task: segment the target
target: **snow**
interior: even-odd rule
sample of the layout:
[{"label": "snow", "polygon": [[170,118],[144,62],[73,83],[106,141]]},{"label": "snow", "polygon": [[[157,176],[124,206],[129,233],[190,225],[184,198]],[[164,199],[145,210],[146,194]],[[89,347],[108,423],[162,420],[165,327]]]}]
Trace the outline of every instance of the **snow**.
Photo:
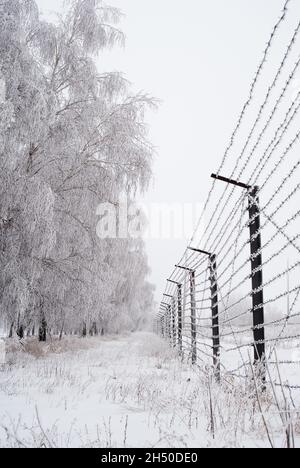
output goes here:
[{"label": "snow", "polygon": [[[266,327],[266,348],[268,368],[268,380],[272,379],[273,384],[279,385],[280,379],[284,385],[288,385],[292,387],[292,397],[300,406],[300,338],[295,338],[285,339],[272,342],[268,342],[269,339],[280,336],[281,327]],[[230,375],[235,374],[245,379],[245,374],[250,375],[252,374],[250,362],[253,362],[253,356],[254,352],[251,344],[253,340],[252,331],[245,333],[240,333],[250,328],[248,327],[230,327],[229,331],[224,330],[224,336],[221,336],[221,347],[220,352],[222,373]],[[207,354],[207,350],[211,346],[212,338],[203,338],[201,335],[197,344],[198,360],[202,362],[210,364],[212,360]],[[284,337],[292,336],[299,333],[299,326],[294,324],[286,326]],[[191,346],[191,341],[189,336],[184,336],[184,347],[185,355],[188,356]],[[278,374],[277,363],[280,370],[280,377]],[[293,387],[299,387],[296,391]],[[277,390],[281,393],[281,388]]]},{"label": "snow", "polygon": [[[124,336],[80,339],[74,337],[51,343],[41,345],[31,340],[22,348],[16,343],[8,345],[8,362],[0,371],[0,447],[177,447],[269,447],[260,412],[253,415],[254,401],[250,401],[241,388],[229,391],[227,387],[220,387],[189,365],[181,362],[175,352],[169,348],[165,342],[151,333],[137,333]],[[284,446],[284,432],[271,401],[267,399],[262,403],[275,446]],[[208,382],[211,386],[214,426],[212,431]]]},{"label": "snow", "polygon": [[123,33],[115,26],[121,16],[118,10],[109,8],[100,1],[67,1],[55,24],[41,20],[35,0],[0,1],[0,93],[5,89],[5,96],[0,96],[0,253],[0,328],[4,324],[19,336],[39,327],[45,335],[46,327],[54,333],[93,332],[104,329],[106,333],[137,329],[146,322],[153,309],[153,286],[148,282],[149,268],[143,240],[132,235],[119,238],[98,237],[99,210],[103,205],[113,207],[115,216],[113,223],[121,225],[124,218],[128,220],[128,214],[114,208],[120,206],[124,193],[131,210],[137,193],[145,190],[152,176],[151,164],[154,148],[148,138],[144,117],[146,109],[155,106],[155,100],[147,95],[135,94],[122,73],[110,72],[96,63],[96,56],[123,41]]}]

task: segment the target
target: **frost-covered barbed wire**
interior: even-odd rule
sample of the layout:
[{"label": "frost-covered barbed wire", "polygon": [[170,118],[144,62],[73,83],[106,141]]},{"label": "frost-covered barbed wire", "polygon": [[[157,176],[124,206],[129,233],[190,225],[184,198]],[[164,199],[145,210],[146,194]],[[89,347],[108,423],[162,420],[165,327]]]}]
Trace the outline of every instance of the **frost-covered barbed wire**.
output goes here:
[{"label": "frost-covered barbed wire", "polygon": [[[255,90],[258,82],[261,75],[269,53],[273,44],[274,39],[281,25],[285,20],[290,0],[285,0],[283,8],[282,13],[279,19],[275,25],[272,31],[268,42],[263,54],[262,60],[261,60],[257,69],[253,80],[250,87],[249,95],[246,101],[243,106],[236,125],[232,134],[228,145],[223,156],[222,161],[218,170],[218,174],[220,174],[223,168],[230,151],[232,149],[248,108],[252,102]],[[203,214],[206,210],[210,201],[213,191],[215,187],[215,180],[209,193],[203,210]],[[194,243],[193,242],[195,235],[198,230],[203,217],[202,215],[199,220],[198,224],[193,235],[190,243]]]},{"label": "frost-covered barbed wire", "polygon": [[[300,27],[300,23],[299,23],[294,34],[283,59],[272,83],[269,87],[265,98],[260,108],[254,124],[246,140],[246,142],[241,152],[237,158],[233,169],[230,174],[230,178],[233,178],[239,163],[242,159],[258,125],[262,117],[265,108],[269,100],[272,91],[276,86],[279,77],[283,70],[284,66],[299,33]],[[284,87],[274,105],[271,113],[258,137],[256,142],[236,177],[239,181],[254,154],[272,121],[292,81],[295,76],[300,64],[300,57],[296,63],[286,82]],[[210,240],[212,234],[215,230],[225,207],[229,204],[234,192],[234,188],[231,188],[228,197],[224,199],[226,193],[229,188],[228,184],[223,191],[217,203],[215,208],[212,212],[214,217],[216,210],[220,211],[219,217],[215,222],[214,226],[211,227],[211,231],[207,235],[208,240],[207,240],[204,246],[205,249]],[[205,235],[212,220],[212,218],[203,234]],[[225,202],[221,203],[223,199]]]},{"label": "frost-covered barbed wire", "polygon": [[[196,252],[187,250],[178,264],[184,269],[174,269],[169,278],[185,285],[183,296],[183,315],[182,338],[186,353],[192,358],[192,346],[209,366],[216,363],[216,356],[208,350],[220,350],[220,370],[225,375],[251,377],[252,365],[247,356],[250,348],[256,350],[259,345],[264,344],[269,361],[275,352],[279,354],[278,365],[285,372],[285,365],[296,365],[300,358],[286,359],[286,352],[296,352],[300,342],[299,308],[300,304],[300,284],[299,279],[300,263],[299,252],[300,212],[297,205],[300,192],[299,137],[300,92],[294,97],[288,93],[299,69],[299,39],[300,25],[299,18],[294,18],[296,24],[279,65],[272,73],[267,90],[259,101],[258,110],[254,114],[250,105],[258,92],[257,85],[265,70],[263,61],[251,88],[250,97],[241,115],[217,174],[245,183],[240,187],[228,184],[218,192],[216,179],[212,184],[205,207],[206,221],[200,243],[196,236],[199,224],[189,246],[203,251]],[[280,24],[287,19],[287,3],[284,4],[284,12],[272,33],[272,40],[265,51],[267,57],[274,45],[274,36],[278,31]],[[246,114],[250,113],[250,128],[243,138],[237,138]],[[235,143],[240,143],[241,148],[232,159],[230,167],[229,156]],[[294,390],[300,387],[291,377],[286,387]],[[176,285],[167,284],[166,289],[167,294],[176,294]],[[257,222],[260,217],[260,226],[249,234],[249,227]],[[261,321],[256,325],[252,318],[259,310]],[[262,273],[258,286],[253,287],[253,279]],[[249,213],[253,206],[257,208],[256,213],[250,217]],[[264,340],[257,338],[262,329],[265,334]],[[225,166],[230,168],[228,174],[221,174]],[[196,332],[197,340],[193,343],[192,335]],[[262,300],[257,301],[259,293],[263,293]],[[216,269],[211,277],[212,263]],[[297,54],[297,60],[292,57],[292,53]],[[292,2],[288,2],[292,10]],[[254,252],[253,244],[257,244]],[[203,214],[199,223],[203,221]]]}]

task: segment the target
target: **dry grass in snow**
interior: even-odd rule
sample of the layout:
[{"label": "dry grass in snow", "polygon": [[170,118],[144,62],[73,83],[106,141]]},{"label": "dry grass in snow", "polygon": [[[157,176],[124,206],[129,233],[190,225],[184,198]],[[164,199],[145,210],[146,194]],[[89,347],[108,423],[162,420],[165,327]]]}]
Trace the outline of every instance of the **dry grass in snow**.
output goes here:
[{"label": "dry grass in snow", "polygon": [[120,337],[79,339],[74,337],[42,345],[31,339],[21,345],[15,342],[9,344],[8,363],[0,369],[0,447],[7,447],[176,447],[281,447],[288,443],[299,446],[300,412],[279,396],[277,404],[270,389],[264,396],[257,398],[254,382],[248,382],[226,381],[219,387],[207,371],[193,369],[187,364],[181,363],[176,354],[158,337],[150,333],[139,333]]}]

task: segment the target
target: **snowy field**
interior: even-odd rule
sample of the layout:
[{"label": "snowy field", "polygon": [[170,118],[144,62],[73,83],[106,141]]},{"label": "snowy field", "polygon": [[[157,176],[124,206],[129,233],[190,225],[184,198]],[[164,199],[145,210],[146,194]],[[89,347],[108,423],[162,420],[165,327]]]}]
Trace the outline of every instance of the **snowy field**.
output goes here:
[{"label": "snowy field", "polygon": [[74,337],[42,345],[31,339],[22,346],[16,342],[10,343],[6,364],[0,367],[0,447],[166,447],[258,447],[285,447],[287,423],[292,429],[293,444],[300,446],[300,410],[289,408],[288,419],[283,419],[285,408],[279,416],[280,400],[276,406],[271,393],[267,392],[258,402],[253,392],[249,399],[249,390],[232,381],[224,382],[222,386],[215,384],[210,375],[202,371],[198,373],[187,364],[182,364],[161,339],[149,333],[139,333],[120,337],[79,339]]},{"label": "snowy field", "polygon": [[[284,333],[281,326],[268,327],[266,331],[266,351],[268,367],[267,380],[271,379],[278,392],[281,393],[281,383],[286,387],[291,386],[292,399],[300,406],[300,339],[294,336],[300,336],[300,328],[299,324],[292,324],[284,326]],[[253,362],[253,356],[254,352],[252,347],[253,337],[252,331],[248,331],[249,327],[232,327],[224,332],[224,336],[221,336],[221,344],[220,349],[222,374],[239,376],[244,379],[246,375],[252,375],[251,365],[248,363]],[[211,350],[212,338],[204,338],[202,335],[197,342],[197,348],[198,360],[201,365],[212,364]],[[191,340],[190,336],[184,336],[184,351],[186,357],[190,356],[191,344]],[[284,339],[276,340],[279,336]]]}]

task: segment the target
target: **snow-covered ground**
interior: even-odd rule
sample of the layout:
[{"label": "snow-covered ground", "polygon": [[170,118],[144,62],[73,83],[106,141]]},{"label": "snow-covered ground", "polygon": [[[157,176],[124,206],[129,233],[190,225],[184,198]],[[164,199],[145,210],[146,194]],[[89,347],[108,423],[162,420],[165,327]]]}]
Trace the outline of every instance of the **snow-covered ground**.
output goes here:
[{"label": "snow-covered ground", "polygon": [[[282,326],[266,327],[266,351],[268,367],[267,380],[271,380],[276,387],[278,392],[281,393],[280,382],[285,386],[289,385],[291,388],[292,398],[300,407],[300,339],[294,336],[300,336],[300,329],[299,324],[292,324],[284,326],[284,333],[282,333]],[[254,357],[254,352],[252,344],[253,338],[252,330],[247,327],[231,327],[227,330],[223,330],[223,336],[221,336],[221,345],[220,350],[222,374],[237,375],[244,379],[245,374],[252,375],[252,371],[249,362],[253,363]],[[197,343],[198,360],[202,365],[212,363],[211,351],[212,337],[204,338],[201,336]],[[190,336],[184,336],[184,349],[186,357],[190,355],[191,343]],[[279,335],[284,339],[278,340]]]},{"label": "snow-covered ground", "polygon": [[[249,398],[250,390],[232,381],[225,382],[222,386],[215,384],[209,374],[182,363],[166,343],[152,333],[139,333],[121,337],[80,339],[74,337],[42,345],[30,340],[22,347],[16,342],[10,343],[6,364],[0,368],[0,447],[138,447],[257,447],[274,445],[280,447],[286,444],[285,428],[269,391],[258,402],[254,394]],[[292,421],[292,435],[300,447],[300,410],[289,408]]]}]

